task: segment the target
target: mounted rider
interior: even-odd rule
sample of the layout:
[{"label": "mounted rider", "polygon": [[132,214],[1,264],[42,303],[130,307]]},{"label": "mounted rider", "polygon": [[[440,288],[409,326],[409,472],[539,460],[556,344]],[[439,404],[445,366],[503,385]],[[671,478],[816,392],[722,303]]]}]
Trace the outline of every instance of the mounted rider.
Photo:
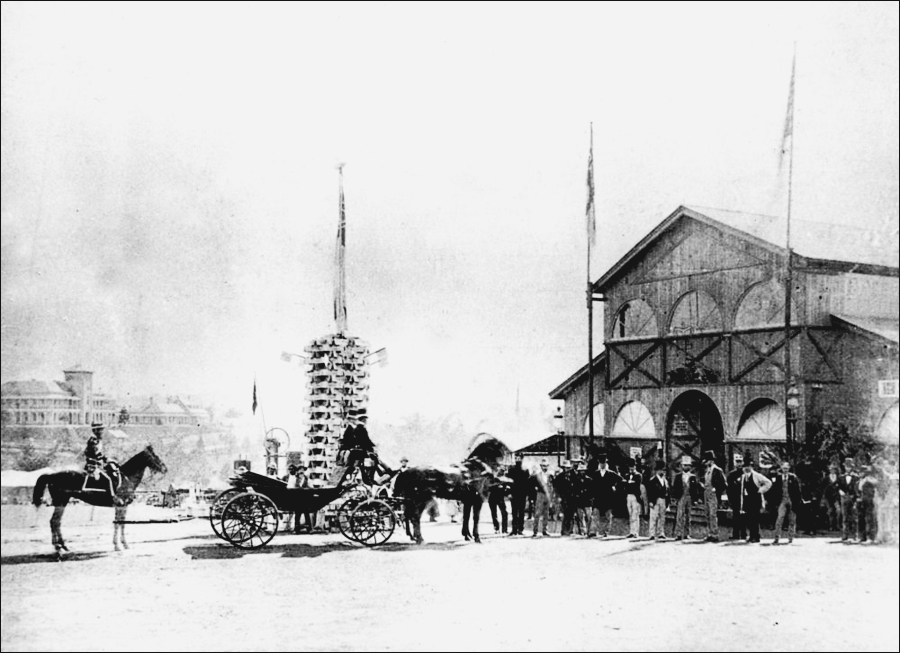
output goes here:
[{"label": "mounted rider", "polygon": [[89,480],[93,480],[95,486],[102,476],[107,481],[110,494],[115,495],[114,481],[110,472],[117,473],[117,466],[108,459],[103,452],[103,437],[104,424],[94,421],[91,426],[92,434],[88,440],[84,453],[85,457],[85,478],[82,491],[89,492],[107,492],[106,488],[97,487],[88,487]]},{"label": "mounted rider", "polygon": [[342,436],[339,452],[339,456],[346,466],[341,478],[342,482],[359,468],[365,484],[370,486],[375,483],[375,471],[391,476],[394,472],[380,460],[375,450],[375,446],[371,439],[365,426],[366,415],[360,411],[352,410],[348,416],[348,424]]}]

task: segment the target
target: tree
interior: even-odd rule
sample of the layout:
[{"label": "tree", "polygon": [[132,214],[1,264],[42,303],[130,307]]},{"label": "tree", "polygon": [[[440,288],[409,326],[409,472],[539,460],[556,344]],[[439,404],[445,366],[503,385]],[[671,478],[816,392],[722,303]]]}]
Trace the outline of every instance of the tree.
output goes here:
[{"label": "tree", "polygon": [[118,425],[125,425],[129,423],[130,419],[130,415],[127,408],[123,407],[120,412],[118,418]]},{"label": "tree", "polygon": [[17,468],[23,471],[33,471],[44,468],[49,466],[51,460],[49,455],[38,453],[33,443],[29,441],[25,442],[17,459]]}]

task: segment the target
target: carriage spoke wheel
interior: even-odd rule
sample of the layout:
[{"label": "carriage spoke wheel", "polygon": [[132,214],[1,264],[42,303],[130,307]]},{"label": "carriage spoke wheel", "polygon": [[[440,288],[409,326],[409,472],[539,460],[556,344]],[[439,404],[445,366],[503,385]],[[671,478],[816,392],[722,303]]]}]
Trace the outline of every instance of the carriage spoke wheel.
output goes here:
[{"label": "carriage spoke wheel", "polygon": [[396,517],[393,509],[385,502],[374,498],[361,503],[351,512],[349,527],[354,539],[367,546],[376,546],[384,543],[391,537],[396,525]]},{"label": "carriage spoke wheel", "polygon": [[351,497],[342,503],[335,515],[337,524],[340,532],[343,536],[352,541],[357,541],[354,533],[350,526],[350,521],[352,513],[357,506],[364,500],[356,497]]},{"label": "carriage spoke wheel", "polygon": [[242,491],[236,488],[230,488],[218,494],[210,505],[209,516],[210,523],[216,535],[221,538],[225,539],[222,527],[222,517],[225,507],[230,500],[242,492]]},{"label": "carriage spoke wheel", "polygon": [[221,521],[224,538],[234,546],[251,549],[263,547],[273,538],[277,531],[279,522],[279,512],[273,501],[264,495],[253,493],[242,493],[228,501],[224,509]]}]

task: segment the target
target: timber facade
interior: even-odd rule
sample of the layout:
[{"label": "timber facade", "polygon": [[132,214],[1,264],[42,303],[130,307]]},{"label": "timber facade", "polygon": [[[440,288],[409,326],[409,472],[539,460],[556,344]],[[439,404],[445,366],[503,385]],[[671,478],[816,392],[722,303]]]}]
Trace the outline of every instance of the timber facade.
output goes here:
[{"label": "timber facade", "polygon": [[[789,432],[798,443],[816,423],[842,421],[855,428],[865,428],[890,441],[897,443],[898,307],[900,272],[892,248],[861,247],[861,260],[846,261],[834,256],[834,247],[853,248],[849,237],[830,225],[824,235],[812,227],[799,232],[792,259],[791,326],[785,329],[785,248],[775,243],[780,221],[772,217],[680,207],[592,285],[606,299],[603,327],[604,352],[594,360],[594,398],[587,400],[587,365],[551,392],[551,398],[565,400],[565,433],[581,436],[585,433],[589,405],[594,409],[595,434],[630,456],[663,457],[672,463],[688,457],[699,463],[703,451],[712,450],[729,468],[744,450],[784,455]],[[571,438],[569,455],[581,455],[581,438]],[[784,410],[789,386],[797,408]],[[786,358],[791,362],[786,380]]]}]

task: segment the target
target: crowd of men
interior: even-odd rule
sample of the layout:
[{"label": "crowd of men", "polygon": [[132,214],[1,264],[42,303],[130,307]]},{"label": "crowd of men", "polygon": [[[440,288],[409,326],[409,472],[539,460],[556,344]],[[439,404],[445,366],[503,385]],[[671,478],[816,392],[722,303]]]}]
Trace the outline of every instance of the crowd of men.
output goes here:
[{"label": "crowd of men", "polygon": [[[831,530],[840,530],[842,541],[876,542],[876,533],[887,532],[881,541],[896,541],[897,466],[879,474],[870,466],[859,466],[853,458],[846,458],[842,469],[835,463],[824,480],[822,495],[814,501],[805,493],[802,483],[787,461],[763,473],[754,467],[752,454],[746,452],[737,468],[728,474],[718,465],[712,451],[702,456],[702,469],[695,471],[692,462],[686,459],[671,473],[664,461],[657,461],[648,469],[633,459],[616,470],[610,468],[606,454],[597,455],[590,465],[580,458],[563,461],[560,469],[552,474],[545,458],[534,471],[524,468],[521,454],[516,456],[514,465],[500,474],[490,492],[489,501],[495,531],[507,533],[506,496],[510,499],[512,518],[511,536],[524,535],[526,511],[532,516],[532,537],[549,536],[549,522],[559,520],[560,536],[608,537],[612,531],[614,514],[627,515],[627,539],[642,538],[642,517],[648,522],[647,537],[651,540],[691,540],[692,515],[702,513],[706,542],[719,542],[719,514],[731,517],[731,539],[760,543],[760,521],[765,510],[774,517],[773,544],[791,543],[796,536],[798,512],[825,512]],[[666,514],[674,511],[674,528],[669,535],[666,531]],[[876,505],[878,497],[885,506],[883,511]],[[879,531],[879,519],[895,522],[882,524]]]}]

